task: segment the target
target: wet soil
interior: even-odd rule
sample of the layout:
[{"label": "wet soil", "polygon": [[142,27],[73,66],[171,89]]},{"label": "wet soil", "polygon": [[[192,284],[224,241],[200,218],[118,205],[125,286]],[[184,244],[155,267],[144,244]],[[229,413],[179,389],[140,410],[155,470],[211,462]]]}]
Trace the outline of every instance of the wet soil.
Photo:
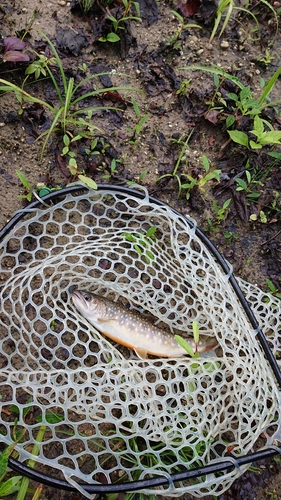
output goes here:
[{"label": "wet soil", "polygon": [[[229,92],[238,92],[237,87],[225,78],[217,81],[211,73],[182,68],[193,65],[212,67],[214,63],[236,77],[258,97],[261,93],[261,83],[268,80],[280,65],[281,34],[275,19],[280,17],[280,2],[272,2],[272,11],[260,2],[249,2],[254,17],[242,11],[234,11],[223,35],[209,41],[214,24],[215,2],[140,1],[142,22],[126,21],[118,32],[121,40],[115,43],[98,41],[113,31],[102,2],[94,1],[94,6],[86,15],[75,1],[11,0],[0,4],[0,30],[3,39],[11,36],[24,37],[30,62],[0,62],[0,78],[22,86],[27,66],[37,58],[33,51],[50,58],[52,54],[39,29],[50,38],[58,50],[67,79],[74,78],[75,83],[95,73],[109,73],[98,78],[98,88],[107,89],[95,99],[87,101],[87,105],[108,107],[106,112],[98,110],[93,113],[92,121],[99,129],[95,134],[97,141],[90,154],[92,138],[79,141],[73,147],[80,171],[100,183],[111,183],[127,186],[134,182],[142,183],[153,196],[166,202],[184,214],[193,217],[233,267],[235,275],[268,290],[267,278],[271,280],[276,294],[281,288],[280,278],[281,264],[280,243],[281,191],[280,157],[275,160],[267,154],[273,150],[280,153],[280,146],[251,150],[230,141],[224,119],[232,113],[233,102],[226,97]],[[0,186],[1,200],[0,227],[4,226],[14,213],[25,206],[28,193],[19,180],[16,170],[21,172],[38,195],[44,185],[50,190],[77,180],[77,176],[67,168],[67,158],[61,155],[63,144],[61,132],[53,133],[41,158],[43,138],[39,136],[50,128],[52,117],[46,107],[25,102],[19,115],[20,104],[10,92],[0,97]],[[280,498],[281,475],[279,462],[270,460],[259,464],[259,470],[245,473],[221,499],[249,499]],[[24,87],[27,92],[53,105],[59,105],[51,80],[41,76],[38,80],[29,77]],[[276,130],[281,129],[280,108],[264,109],[262,117]],[[212,170],[220,170],[219,181],[214,179],[202,185],[204,174],[202,154],[210,160]],[[44,498],[83,498],[78,494],[70,494],[44,487]],[[236,109],[239,131],[250,132],[253,123]],[[281,93],[281,83],[279,78],[271,94],[272,100],[277,100]],[[117,0],[111,7],[113,14],[121,17],[123,7]],[[179,190],[179,184],[191,182],[187,175],[195,179],[194,188]],[[171,9],[182,15],[184,24],[195,24],[201,27],[183,27]],[[236,178],[244,180],[247,188],[238,191]],[[219,214],[218,210],[230,199],[229,207]],[[124,86],[127,90],[109,90],[115,86]],[[178,160],[178,177],[172,175]],[[248,182],[246,169],[250,172],[252,182]],[[89,91],[87,85],[81,88],[84,93]],[[59,80],[59,68],[53,67]]]}]

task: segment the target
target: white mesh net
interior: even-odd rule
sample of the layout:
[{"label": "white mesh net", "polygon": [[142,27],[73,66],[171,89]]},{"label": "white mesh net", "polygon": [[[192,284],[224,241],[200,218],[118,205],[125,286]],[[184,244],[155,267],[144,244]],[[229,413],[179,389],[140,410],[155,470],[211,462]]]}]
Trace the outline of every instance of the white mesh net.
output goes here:
[{"label": "white mesh net", "polygon": [[[105,189],[95,192],[79,192],[62,196],[54,206],[26,210],[25,215],[3,240],[0,247],[0,257],[1,419],[1,440],[8,445],[21,435],[15,449],[21,462],[34,458],[36,462],[62,471],[65,478],[90,498],[79,483],[118,483],[164,475],[169,479],[171,474],[224,460],[233,460],[252,451],[254,446],[266,446],[279,439],[280,397],[269,363],[264,357],[249,321],[226,276],[185,219],[167,207],[152,203],[147,195],[142,199],[131,193]],[[216,337],[219,347],[195,360],[188,358],[139,360],[134,352],[105,338],[90,325],[73,306],[70,292],[76,288],[92,291],[151,315],[158,324],[168,326],[172,332],[192,333],[191,321],[198,321],[200,334]],[[277,358],[280,354],[280,302],[241,280],[241,286]],[[244,466],[231,471],[168,484],[157,489],[157,494],[178,496],[187,491],[200,498],[209,493],[219,495],[248,467]],[[152,238],[145,235],[152,225],[158,227]],[[266,438],[257,445],[261,432]],[[145,494],[156,492],[146,488]]]}]

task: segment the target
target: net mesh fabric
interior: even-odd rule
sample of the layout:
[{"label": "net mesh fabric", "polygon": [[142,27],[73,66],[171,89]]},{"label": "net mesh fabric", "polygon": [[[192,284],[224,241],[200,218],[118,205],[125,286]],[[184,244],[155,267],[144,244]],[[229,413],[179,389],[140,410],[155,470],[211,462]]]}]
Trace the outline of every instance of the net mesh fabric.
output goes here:
[{"label": "net mesh fabric", "polygon": [[[79,482],[91,483],[130,481],[172,474],[225,459],[230,461],[253,450],[261,433],[267,438],[259,446],[269,445],[279,438],[279,409],[280,395],[268,363],[265,359],[247,317],[226,276],[195,233],[195,226],[166,206],[159,206],[150,201],[147,195],[142,199],[132,194],[106,190],[65,195],[54,205],[26,211],[25,216],[2,241],[0,249],[0,267],[1,409],[1,441],[10,445],[18,435],[22,435],[16,446],[20,462],[36,457],[36,462],[62,471],[66,479],[88,496]],[[217,337],[218,348],[194,361],[188,358],[139,360],[133,351],[108,340],[84,319],[71,303],[71,292],[76,288],[97,293],[151,316],[154,322],[182,335],[192,335],[192,320],[198,321],[200,335]],[[277,358],[280,354],[280,302],[252,285],[240,280],[241,286]],[[190,481],[186,480],[158,488],[157,494],[178,496],[187,491],[200,498],[209,493],[219,495],[248,467],[244,466],[222,474],[212,474]],[[147,230],[156,225],[156,232],[148,237]],[[40,434],[36,449],[32,448]],[[145,489],[147,495],[155,490]]]}]

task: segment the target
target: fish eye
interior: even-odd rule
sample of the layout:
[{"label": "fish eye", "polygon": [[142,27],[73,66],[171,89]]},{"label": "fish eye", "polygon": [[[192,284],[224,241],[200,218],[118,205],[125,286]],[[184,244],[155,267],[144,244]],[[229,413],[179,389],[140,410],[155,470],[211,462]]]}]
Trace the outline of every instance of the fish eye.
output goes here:
[{"label": "fish eye", "polygon": [[90,294],[84,294],[84,298],[86,301],[90,301],[91,297]]}]

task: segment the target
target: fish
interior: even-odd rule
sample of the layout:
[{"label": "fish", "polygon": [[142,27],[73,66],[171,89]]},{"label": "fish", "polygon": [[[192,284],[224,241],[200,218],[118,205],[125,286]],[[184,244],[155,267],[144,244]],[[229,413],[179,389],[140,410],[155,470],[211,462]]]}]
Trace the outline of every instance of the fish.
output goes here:
[{"label": "fish", "polygon": [[[146,359],[148,354],[159,357],[176,358],[188,355],[185,349],[179,345],[175,339],[173,334],[158,327],[135,311],[128,309],[122,305],[100,296],[87,291],[78,290],[74,290],[72,294],[72,302],[76,308],[101,334],[122,345],[134,350],[138,357],[142,359]],[[212,349],[217,345],[217,341],[213,337],[201,336],[197,345],[192,337],[187,339],[194,351],[201,353]]]}]

